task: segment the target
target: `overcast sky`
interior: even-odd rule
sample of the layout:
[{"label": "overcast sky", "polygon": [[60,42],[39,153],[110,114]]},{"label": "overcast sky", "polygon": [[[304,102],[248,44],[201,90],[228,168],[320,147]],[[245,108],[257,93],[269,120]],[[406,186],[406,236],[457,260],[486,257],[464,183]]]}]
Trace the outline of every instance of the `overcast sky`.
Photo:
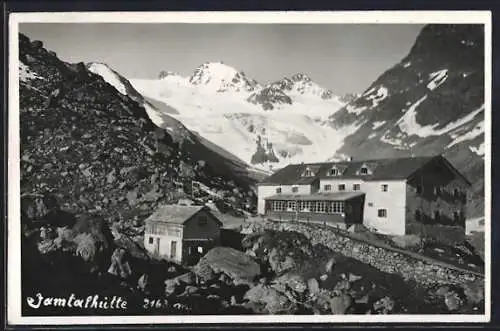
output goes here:
[{"label": "overcast sky", "polygon": [[42,40],[46,48],[55,51],[61,59],[70,62],[104,62],[128,78],[156,78],[160,70],[168,70],[189,76],[197,66],[207,61],[221,61],[234,67],[260,82],[264,83],[297,73],[306,73],[319,84],[331,89],[337,94],[362,92],[383,72],[398,62],[407,54],[423,26],[415,24],[400,25],[392,24],[369,25],[337,24],[186,24],[179,23],[155,24],[120,23],[24,23],[19,26],[20,31],[32,39]]}]

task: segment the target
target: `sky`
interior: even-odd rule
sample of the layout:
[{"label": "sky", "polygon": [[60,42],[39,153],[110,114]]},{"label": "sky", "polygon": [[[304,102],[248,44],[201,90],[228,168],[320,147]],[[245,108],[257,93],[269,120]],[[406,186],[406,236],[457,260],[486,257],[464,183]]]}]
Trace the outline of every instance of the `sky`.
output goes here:
[{"label": "sky", "polygon": [[140,23],[21,23],[18,29],[30,38],[43,41],[45,48],[56,52],[60,59],[69,62],[104,62],[127,78],[156,78],[161,70],[173,71],[186,76],[192,74],[196,67],[208,61],[222,61],[261,83],[271,82],[297,73],[305,73],[314,81],[340,95],[347,93],[362,93],[382,73],[397,63],[407,55],[423,25],[417,24],[247,24]]}]

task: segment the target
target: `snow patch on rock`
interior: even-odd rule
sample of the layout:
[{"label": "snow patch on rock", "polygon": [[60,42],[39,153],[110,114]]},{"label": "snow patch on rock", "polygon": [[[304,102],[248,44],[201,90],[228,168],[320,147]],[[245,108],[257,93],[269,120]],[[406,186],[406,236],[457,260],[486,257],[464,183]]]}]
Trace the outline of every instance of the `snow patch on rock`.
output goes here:
[{"label": "snow patch on rock", "polygon": [[485,145],[483,141],[478,147],[470,146],[469,147],[470,150],[480,156],[484,156],[485,152],[484,151]]},{"label": "snow patch on rock", "polygon": [[374,130],[375,130],[379,128],[385,124],[386,124],[386,121],[375,121],[374,123],[373,121],[372,128]]},{"label": "snow patch on rock", "polygon": [[351,114],[360,115],[363,111],[367,109],[367,107],[365,106],[361,107],[357,107],[351,104],[350,104],[345,107],[346,111]]},{"label": "snow patch on rock", "polygon": [[374,108],[378,106],[380,102],[387,98],[389,94],[387,88],[383,86],[381,86],[377,89],[375,94],[371,94],[376,90],[374,89],[370,89],[371,93],[365,93],[366,96],[367,94],[366,100],[372,101],[372,107]]},{"label": "snow patch on rock", "polygon": [[484,134],[484,120],[477,124],[474,128],[473,128],[465,132],[462,131],[450,133],[450,137],[454,140],[445,148],[449,148],[455,145],[465,141],[469,141],[472,140],[481,135]]},{"label": "snow patch on rock", "polygon": [[37,74],[28,67],[28,66],[21,62],[19,62],[19,77],[20,81],[25,82],[26,82],[33,79],[39,79],[43,80],[46,79],[42,77]]},{"label": "snow patch on rock", "polygon": [[430,82],[427,84],[427,88],[431,90],[431,91],[437,88],[443,84],[446,80],[448,76],[448,69],[444,69],[432,73],[430,74],[429,75]]},{"label": "snow patch on rock", "polygon": [[88,67],[89,70],[95,74],[100,75],[104,80],[115,88],[119,92],[124,95],[127,95],[127,91],[124,85],[116,72],[115,72],[105,64],[101,63],[91,63]]}]

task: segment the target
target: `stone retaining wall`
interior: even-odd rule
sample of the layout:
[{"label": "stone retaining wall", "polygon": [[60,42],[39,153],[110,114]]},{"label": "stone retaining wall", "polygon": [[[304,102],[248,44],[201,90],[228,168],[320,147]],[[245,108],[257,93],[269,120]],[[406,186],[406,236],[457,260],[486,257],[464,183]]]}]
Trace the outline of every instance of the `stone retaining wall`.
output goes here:
[{"label": "stone retaining wall", "polygon": [[482,277],[469,273],[462,272],[450,269],[440,265],[429,263],[414,259],[397,252],[356,241],[336,233],[332,230],[319,225],[311,225],[295,223],[283,223],[266,221],[268,222],[262,222],[248,223],[244,226],[247,233],[262,229],[299,232],[311,240],[311,244],[322,244],[337,252],[370,265],[384,272],[391,273],[398,273],[407,280],[413,280],[423,285],[448,284],[461,284],[468,283],[472,281],[483,281]]}]

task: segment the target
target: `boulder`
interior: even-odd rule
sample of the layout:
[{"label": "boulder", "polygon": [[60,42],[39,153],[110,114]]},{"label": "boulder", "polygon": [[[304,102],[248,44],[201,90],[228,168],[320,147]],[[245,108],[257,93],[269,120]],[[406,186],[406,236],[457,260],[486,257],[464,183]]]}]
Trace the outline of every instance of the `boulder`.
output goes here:
[{"label": "boulder", "polygon": [[194,286],[188,285],[185,289],[183,293],[185,295],[191,295],[196,293],[200,290],[198,288]]},{"label": "boulder", "polygon": [[295,269],[297,266],[297,264],[293,257],[289,255],[283,257],[283,253],[279,252],[278,248],[273,248],[268,255],[268,260],[269,264],[274,272],[278,274],[281,274],[289,270]]},{"label": "boulder", "polygon": [[89,233],[81,233],[74,238],[74,242],[77,244],[76,250],[76,254],[86,261],[93,261],[97,251],[97,245],[96,241],[93,236]]},{"label": "boulder", "polygon": [[264,285],[260,284],[249,290],[245,293],[244,298],[252,303],[255,303],[264,306],[265,313],[272,314],[293,314],[296,310],[296,306],[282,293],[271,287]]},{"label": "boulder", "polygon": [[140,291],[145,292],[147,288],[148,284],[148,278],[149,278],[147,274],[143,274],[138,280],[138,284],[137,287]]},{"label": "boulder", "polygon": [[335,315],[340,315],[345,314],[348,308],[352,305],[353,301],[351,296],[346,294],[343,295],[337,296],[336,296],[330,299],[330,305],[331,313]]},{"label": "boulder", "polygon": [[[203,278],[207,278],[207,273],[210,278],[221,273],[225,274],[234,280],[242,280],[250,282],[253,282],[254,278],[261,273],[260,265],[249,256],[238,250],[228,247],[215,247],[209,251],[200,260],[193,270],[197,275]],[[211,269],[214,275],[210,275],[209,269]]]},{"label": "boulder", "polygon": [[477,304],[483,301],[484,301],[485,290],[484,286],[484,282],[480,281],[482,282],[469,282],[462,285],[463,290],[468,302],[472,303],[473,304]]},{"label": "boulder", "polygon": [[335,285],[333,289],[333,292],[338,295],[342,293],[344,293],[350,290],[351,288],[351,284],[347,279],[343,279],[338,282]]},{"label": "boulder", "polygon": [[332,259],[329,259],[325,266],[325,270],[326,274],[328,274],[332,272],[334,265],[335,267],[336,261],[334,258],[330,258]]},{"label": "boulder", "polygon": [[188,272],[183,274],[182,274],[174,278],[178,283],[190,284],[194,284],[195,282],[195,276],[192,272]]},{"label": "boulder", "polygon": [[312,295],[316,295],[319,293],[320,289],[318,281],[314,278],[310,278],[307,283],[308,287],[309,294]]},{"label": "boulder", "polygon": [[449,311],[455,311],[459,309],[463,304],[464,303],[462,299],[460,297],[457,292],[453,291],[449,291],[451,292],[446,293],[444,298],[444,302],[446,306]]},{"label": "boulder", "polygon": [[395,304],[394,300],[391,298],[386,296],[376,301],[373,305],[373,310],[378,313],[381,314],[386,314],[390,313],[394,310]]},{"label": "boulder", "polygon": [[362,276],[360,276],[353,274],[349,273],[348,279],[351,283],[356,281],[362,279]]},{"label": "boulder", "polygon": [[175,294],[179,285],[175,279],[168,279],[166,280],[165,281],[165,295],[168,296]]},{"label": "boulder", "polygon": [[108,270],[108,273],[118,276],[122,278],[127,278],[131,276],[132,272],[128,259],[128,255],[126,249],[119,247],[116,248],[111,257],[111,264]]},{"label": "boulder", "polygon": [[288,289],[300,295],[304,293],[308,288],[307,283],[303,277],[297,274],[293,273],[287,273],[280,276],[275,279],[274,282],[279,288]]}]

